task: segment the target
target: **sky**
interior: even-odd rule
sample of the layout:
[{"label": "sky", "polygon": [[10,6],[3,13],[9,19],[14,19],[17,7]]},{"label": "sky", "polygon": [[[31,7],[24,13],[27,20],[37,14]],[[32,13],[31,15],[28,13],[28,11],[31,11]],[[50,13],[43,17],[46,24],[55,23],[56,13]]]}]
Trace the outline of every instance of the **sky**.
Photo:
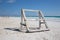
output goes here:
[{"label": "sky", "polygon": [[[44,16],[60,16],[60,0],[0,0],[0,16],[21,16],[21,11],[20,13],[21,8],[25,9],[29,9],[40,10],[43,12]],[[35,14],[34,13],[34,15],[35,15]]]}]

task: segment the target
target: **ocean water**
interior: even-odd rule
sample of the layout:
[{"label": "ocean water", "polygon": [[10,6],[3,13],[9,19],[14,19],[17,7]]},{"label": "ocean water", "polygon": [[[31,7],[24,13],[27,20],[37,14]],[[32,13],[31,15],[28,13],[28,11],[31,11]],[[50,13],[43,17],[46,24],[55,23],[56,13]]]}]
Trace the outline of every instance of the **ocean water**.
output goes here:
[{"label": "ocean water", "polygon": [[[44,16],[45,20],[50,20],[51,22],[51,20],[55,21],[59,21],[60,23],[60,16],[45,16],[45,18]],[[38,17],[36,16],[32,17],[25,17],[28,19],[38,19]],[[13,17],[12,18],[19,19],[22,17]],[[9,16],[5,17],[3,18],[11,18],[11,17],[8,17]],[[0,18],[2,18],[1,16]]]},{"label": "ocean water", "polygon": [[[60,16],[45,16],[44,19],[48,21],[55,21],[60,22]],[[38,17],[25,17],[28,19],[38,19]]]},{"label": "ocean water", "polygon": [[[60,16],[46,16],[44,17],[46,20],[59,20],[60,21]],[[39,17],[35,16],[35,17],[26,17],[27,19],[38,19]],[[15,17],[16,18],[20,19],[21,17]],[[9,18],[8,16],[7,18]],[[14,17],[13,17],[14,18]]]},{"label": "ocean water", "polygon": [[[52,18],[51,19],[55,18],[56,19],[60,19],[60,16],[46,16],[43,18],[47,19],[50,18],[48,19]],[[35,19],[40,17],[25,17],[28,18],[32,18],[33,19],[34,18]]]}]

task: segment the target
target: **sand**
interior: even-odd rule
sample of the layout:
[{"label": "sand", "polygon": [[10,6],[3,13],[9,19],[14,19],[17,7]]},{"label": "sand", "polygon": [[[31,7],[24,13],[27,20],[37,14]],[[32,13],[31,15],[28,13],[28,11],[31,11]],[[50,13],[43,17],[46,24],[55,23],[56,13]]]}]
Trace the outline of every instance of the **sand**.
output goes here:
[{"label": "sand", "polygon": [[[19,28],[20,30],[20,22],[21,22],[19,17],[0,17],[0,40],[60,40],[60,19],[56,18],[50,18],[46,19],[47,24],[50,30],[50,31],[37,32],[29,33],[25,33],[18,30]],[[33,22],[32,24],[34,24]],[[31,22],[30,21],[30,23],[31,23]]]}]

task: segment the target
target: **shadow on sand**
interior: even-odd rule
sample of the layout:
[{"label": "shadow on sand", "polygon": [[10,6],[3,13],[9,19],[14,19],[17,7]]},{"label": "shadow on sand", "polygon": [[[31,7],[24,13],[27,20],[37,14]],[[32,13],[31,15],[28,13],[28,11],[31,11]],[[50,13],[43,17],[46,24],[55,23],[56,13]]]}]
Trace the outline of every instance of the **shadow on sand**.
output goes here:
[{"label": "shadow on sand", "polygon": [[[49,30],[40,30],[30,31],[30,30],[23,33],[31,33],[40,32],[51,31]],[[16,28],[5,28],[3,29],[9,30],[21,32],[24,32]]]},{"label": "shadow on sand", "polygon": [[9,30],[16,31],[20,32],[20,30],[16,28],[5,28],[3,29]]}]

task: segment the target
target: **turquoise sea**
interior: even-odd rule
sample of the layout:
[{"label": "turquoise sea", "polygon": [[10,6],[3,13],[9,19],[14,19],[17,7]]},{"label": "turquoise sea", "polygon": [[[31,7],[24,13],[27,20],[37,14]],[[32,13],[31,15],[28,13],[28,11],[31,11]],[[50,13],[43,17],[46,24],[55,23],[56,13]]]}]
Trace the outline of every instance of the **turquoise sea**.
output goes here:
[{"label": "turquoise sea", "polygon": [[[44,18],[60,18],[60,16],[44,16]],[[37,16],[33,16],[31,17],[26,17],[29,18],[39,18]]]},{"label": "turquoise sea", "polygon": [[[45,20],[49,21],[53,21],[60,22],[60,16],[44,16]],[[1,17],[4,18],[2,17],[8,18],[10,18],[15,19],[13,18],[18,19],[20,20],[21,18],[21,16],[0,16],[1,19]],[[27,17],[27,19],[38,19],[38,17],[36,16],[32,17],[34,16],[30,17]]]},{"label": "turquoise sea", "polygon": [[[60,18],[60,16],[43,16],[46,18]],[[1,17],[22,17],[20,16],[0,16]],[[31,16],[33,18],[39,17],[37,16]],[[30,17],[30,16],[26,16],[29,17]]]},{"label": "turquoise sea", "polygon": [[[59,19],[60,21],[60,16],[44,16],[45,19]],[[1,17],[8,17],[9,18],[10,17],[21,18],[21,16],[0,16]],[[35,16],[31,16],[33,17],[27,16],[29,17],[25,17],[28,18],[31,19],[29,18],[35,19],[39,17]]]},{"label": "turquoise sea", "polygon": [[45,18],[60,18],[60,16],[45,16]]},{"label": "turquoise sea", "polygon": [[[49,21],[53,21],[60,22],[60,16],[44,16],[45,20]],[[29,19],[38,19],[38,17],[36,16],[34,17],[26,17]]]}]

